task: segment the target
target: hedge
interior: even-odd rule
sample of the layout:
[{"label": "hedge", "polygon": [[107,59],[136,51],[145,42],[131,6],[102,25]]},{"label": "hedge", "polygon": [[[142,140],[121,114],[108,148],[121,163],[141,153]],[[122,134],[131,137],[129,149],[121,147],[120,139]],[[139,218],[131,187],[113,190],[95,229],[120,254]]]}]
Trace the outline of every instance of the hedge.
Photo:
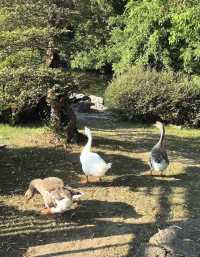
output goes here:
[{"label": "hedge", "polygon": [[171,72],[158,72],[154,70],[146,70],[137,67],[133,67],[126,72],[113,79],[106,90],[105,95],[105,102],[109,108],[119,113],[123,117],[130,120],[135,120],[152,121],[160,119],[167,123],[171,123],[180,125],[181,124],[187,125],[195,127],[200,127],[200,77],[196,76],[192,77],[188,77],[182,74],[175,74]]}]

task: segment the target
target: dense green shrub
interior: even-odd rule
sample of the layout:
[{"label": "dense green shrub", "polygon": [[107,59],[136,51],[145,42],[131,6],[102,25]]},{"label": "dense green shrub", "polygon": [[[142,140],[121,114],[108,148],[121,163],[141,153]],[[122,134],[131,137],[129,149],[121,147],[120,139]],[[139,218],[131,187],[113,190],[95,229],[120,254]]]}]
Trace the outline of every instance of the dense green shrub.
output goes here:
[{"label": "dense green shrub", "polygon": [[131,120],[152,120],[161,119],[166,122],[196,126],[200,126],[200,77],[194,77],[190,78],[180,74],[175,74],[168,72],[159,72],[147,70],[145,71],[139,68],[133,68],[115,78],[108,87],[105,93],[105,100],[108,107],[119,112],[124,117]]},{"label": "dense green shrub", "polygon": [[64,93],[69,95],[77,89],[80,83],[78,82],[81,75],[76,73],[64,72],[59,69],[53,69],[42,66],[37,68],[23,67],[18,69],[14,69],[10,68],[0,69],[0,93],[2,104],[7,105],[13,104],[19,108],[27,104],[28,105],[36,103],[39,99],[47,94],[48,89],[53,87],[56,85]]}]

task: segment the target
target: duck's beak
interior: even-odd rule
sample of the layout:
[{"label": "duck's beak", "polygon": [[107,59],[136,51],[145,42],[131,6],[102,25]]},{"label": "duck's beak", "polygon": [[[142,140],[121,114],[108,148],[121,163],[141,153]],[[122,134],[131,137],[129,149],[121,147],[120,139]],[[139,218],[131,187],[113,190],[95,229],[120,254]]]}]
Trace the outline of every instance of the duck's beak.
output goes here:
[{"label": "duck's beak", "polygon": [[52,208],[45,208],[41,210],[40,213],[40,214],[45,215],[51,215],[52,214],[51,209]]}]

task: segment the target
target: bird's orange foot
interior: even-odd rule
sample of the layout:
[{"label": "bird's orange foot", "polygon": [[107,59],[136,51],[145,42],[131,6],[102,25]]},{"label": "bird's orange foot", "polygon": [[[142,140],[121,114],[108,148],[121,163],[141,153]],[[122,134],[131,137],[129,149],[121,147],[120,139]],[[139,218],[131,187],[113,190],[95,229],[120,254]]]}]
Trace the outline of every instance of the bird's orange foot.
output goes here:
[{"label": "bird's orange foot", "polygon": [[88,183],[87,180],[82,179],[80,182],[80,184],[84,184],[83,185]]},{"label": "bird's orange foot", "polygon": [[82,184],[87,184],[89,181],[87,176],[84,180],[83,177],[80,182]]},{"label": "bird's orange foot", "polygon": [[102,181],[101,177],[97,177],[97,178],[96,182],[100,182],[98,183],[102,182]]},{"label": "bird's orange foot", "polygon": [[40,213],[43,215],[48,215],[52,214],[51,211],[51,209],[49,208],[43,208]]}]

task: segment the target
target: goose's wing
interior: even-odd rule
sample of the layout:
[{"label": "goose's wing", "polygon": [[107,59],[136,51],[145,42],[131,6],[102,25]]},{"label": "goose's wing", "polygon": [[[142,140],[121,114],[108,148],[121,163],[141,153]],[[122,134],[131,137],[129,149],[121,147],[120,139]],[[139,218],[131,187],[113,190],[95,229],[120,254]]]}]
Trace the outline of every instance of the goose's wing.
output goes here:
[{"label": "goose's wing", "polygon": [[81,160],[82,168],[84,172],[85,173],[89,175],[96,175],[96,176],[101,172],[105,171],[105,170],[107,166],[106,162],[97,154],[95,153],[90,152],[86,154],[83,155],[85,156],[81,156]]},{"label": "goose's wing", "polygon": [[150,160],[149,160],[151,164],[152,159],[153,160],[157,163],[161,163],[164,159],[168,164],[169,162],[168,156],[165,150],[154,148],[156,149],[152,149],[150,156]]},{"label": "goose's wing", "polygon": [[162,154],[162,156],[169,165],[169,161],[168,156],[166,151],[163,151]]},{"label": "goose's wing", "polygon": [[60,188],[64,187],[64,183],[63,180],[57,177],[46,177],[48,178],[44,178],[42,182],[43,184],[43,188],[48,191],[49,191],[49,192],[58,188]]},{"label": "goose's wing", "polygon": [[69,190],[64,187],[65,188],[59,188],[54,190],[50,192],[51,197],[55,200],[61,200],[65,198],[71,199],[72,198],[72,194]]},{"label": "goose's wing", "polygon": [[90,152],[89,154],[88,152],[87,159],[88,163],[89,162],[105,164],[105,162],[101,157],[100,155],[96,153]]}]

